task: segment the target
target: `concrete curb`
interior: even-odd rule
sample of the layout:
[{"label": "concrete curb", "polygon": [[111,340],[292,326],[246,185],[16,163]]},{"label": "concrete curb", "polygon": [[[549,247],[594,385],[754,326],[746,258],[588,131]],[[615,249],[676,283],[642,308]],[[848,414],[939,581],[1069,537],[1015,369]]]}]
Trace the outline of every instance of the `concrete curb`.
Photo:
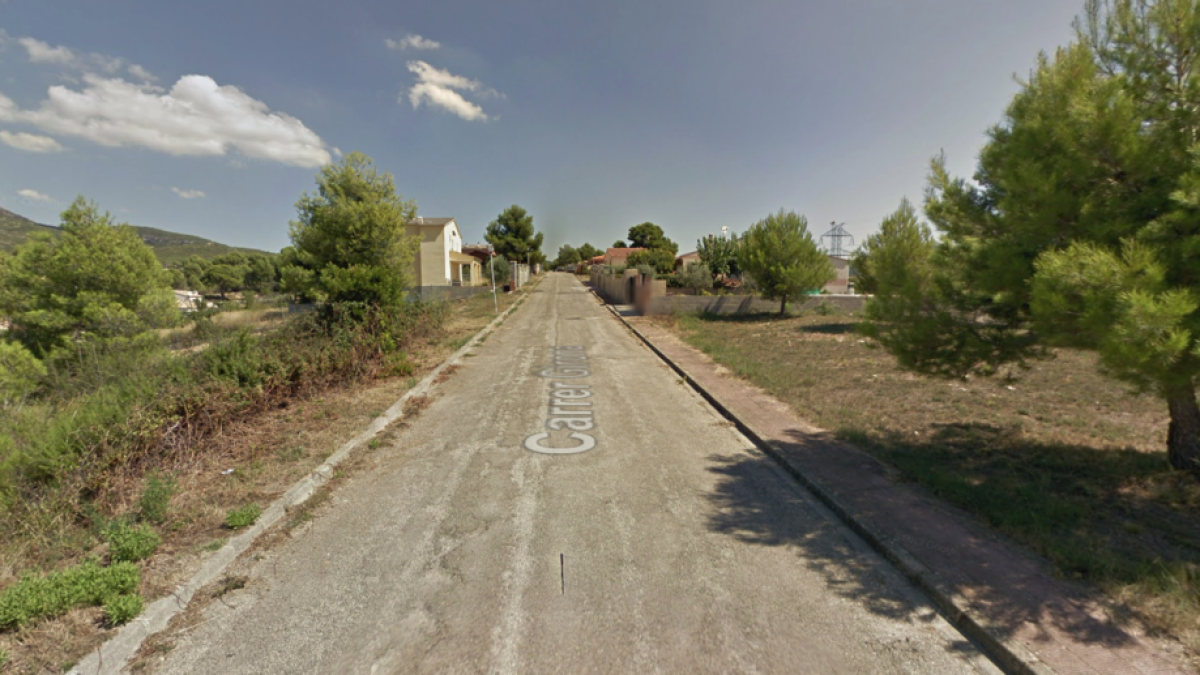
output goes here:
[{"label": "concrete curb", "polygon": [[367,443],[391,424],[402,417],[405,404],[414,397],[425,395],[434,387],[434,381],[446,367],[459,363],[465,354],[477,345],[481,338],[492,330],[520,305],[519,301],[478,331],[467,343],[439,365],[370,424],[367,429],[343,445],[307,476],[301,479],[269,506],[248,530],[231,539],[203,564],[192,578],[176,588],[173,593],[152,603],[135,619],[121,628],[119,632],[83,659],[69,671],[70,675],[117,675],[122,671],[148,637],[164,630],[175,616],[186,609],[197,591],[214,581],[264,533],[276,524],[290,511],[306,501],[334,475],[337,466],[361,445]]},{"label": "concrete curb", "polygon": [[612,314],[719,412],[730,421],[750,440],[807,489],[912,582],[928,595],[953,625],[982,646],[993,660],[1007,672],[1022,675],[1056,675],[1054,671],[1019,642],[989,630],[987,618],[973,608],[968,599],[957,593],[951,585],[922,563],[900,544],[876,529],[859,514],[839,501],[836,495],[807,476],[787,459],[772,442],[739,417],[717,396],[705,388],[689,373],[664,353],[646,336],[607,304]]}]

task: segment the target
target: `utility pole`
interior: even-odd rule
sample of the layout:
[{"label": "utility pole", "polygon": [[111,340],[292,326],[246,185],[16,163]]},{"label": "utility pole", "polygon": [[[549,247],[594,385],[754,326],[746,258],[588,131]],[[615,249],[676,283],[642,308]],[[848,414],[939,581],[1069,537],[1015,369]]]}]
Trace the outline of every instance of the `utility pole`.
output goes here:
[{"label": "utility pole", "polygon": [[493,289],[493,296],[495,313],[498,317],[498,302],[496,292],[496,286],[494,272],[494,256],[495,256],[493,247],[490,243],[488,246],[489,258],[489,266],[491,274],[491,278]]}]

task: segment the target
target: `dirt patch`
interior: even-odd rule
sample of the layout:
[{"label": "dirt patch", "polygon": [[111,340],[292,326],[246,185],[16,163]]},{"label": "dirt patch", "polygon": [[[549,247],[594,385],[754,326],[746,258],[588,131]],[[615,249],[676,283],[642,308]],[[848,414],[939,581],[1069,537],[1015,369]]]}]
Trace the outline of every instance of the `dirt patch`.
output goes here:
[{"label": "dirt patch", "polygon": [[995,379],[937,380],[902,371],[880,345],[856,333],[854,316],[757,316],[707,317],[683,316],[651,319],[710,356],[717,363],[788,404],[801,417],[882,459],[897,475],[978,516],[984,522],[1049,559],[1061,577],[1092,582],[1153,626],[1182,640],[1194,654],[1200,653],[1200,481],[1170,468],[1165,455],[1166,404],[1100,375],[1094,354],[1060,349],[1052,359]]}]

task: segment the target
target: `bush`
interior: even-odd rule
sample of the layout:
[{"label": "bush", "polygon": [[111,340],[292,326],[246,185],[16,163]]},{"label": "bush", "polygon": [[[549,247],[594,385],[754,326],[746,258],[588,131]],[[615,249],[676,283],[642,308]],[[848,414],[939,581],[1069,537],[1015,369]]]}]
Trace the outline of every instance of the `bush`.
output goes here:
[{"label": "bush", "polygon": [[256,504],[248,504],[246,505],[229,511],[226,517],[225,524],[230,529],[239,529],[250,526],[258,519],[261,514],[261,508]]},{"label": "bush", "polygon": [[46,374],[45,366],[29,350],[19,343],[0,341],[0,405],[23,399],[35,391],[40,381]]},{"label": "bush", "polygon": [[147,525],[132,526],[126,523],[118,521],[108,528],[105,537],[109,545],[110,555],[113,561],[126,561],[133,562],[146,559],[154,552],[161,542],[160,537]]},{"label": "bush", "polygon": [[61,616],[75,607],[102,605],[116,595],[133,592],[140,582],[140,572],[135,564],[123,561],[107,567],[101,567],[92,559],[77,566],[43,576],[26,576],[0,594],[0,628],[9,629],[18,628],[40,618]]},{"label": "bush", "polygon": [[170,500],[176,489],[176,483],[172,478],[163,476],[156,472],[150,475],[139,499],[139,516],[141,520],[161,525],[166,521]]},{"label": "bush", "polygon": [[134,593],[111,596],[103,605],[106,622],[112,627],[123,625],[139,615],[143,609],[143,601],[140,595]]},{"label": "bush", "polygon": [[645,264],[637,265],[637,269],[640,274],[647,276],[651,279],[654,279],[658,277],[658,272],[653,266]]},{"label": "bush", "polygon": [[713,278],[708,266],[702,263],[691,262],[687,266],[678,273],[681,284],[685,287],[693,289],[698,293],[703,290],[710,290],[713,286]]}]

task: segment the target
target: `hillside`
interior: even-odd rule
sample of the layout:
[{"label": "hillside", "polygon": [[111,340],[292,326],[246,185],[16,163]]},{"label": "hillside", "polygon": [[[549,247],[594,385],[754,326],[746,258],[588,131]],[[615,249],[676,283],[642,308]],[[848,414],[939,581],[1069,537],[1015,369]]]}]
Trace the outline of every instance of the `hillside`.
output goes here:
[{"label": "hillside", "polygon": [[[195,254],[207,260],[232,251],[240,251],[246,253],[261,254],[266,252],[253,249],[232,247],[197,236],[178,233],[142,226],[134,226],[142,240],[152,248],[159,259],[164,265],[182,261]],[[24,241],[31,232],[49,232],[55,235],[60,229],[56,227],[40,224],[0,207],[0,251],[10,251]]]}]

